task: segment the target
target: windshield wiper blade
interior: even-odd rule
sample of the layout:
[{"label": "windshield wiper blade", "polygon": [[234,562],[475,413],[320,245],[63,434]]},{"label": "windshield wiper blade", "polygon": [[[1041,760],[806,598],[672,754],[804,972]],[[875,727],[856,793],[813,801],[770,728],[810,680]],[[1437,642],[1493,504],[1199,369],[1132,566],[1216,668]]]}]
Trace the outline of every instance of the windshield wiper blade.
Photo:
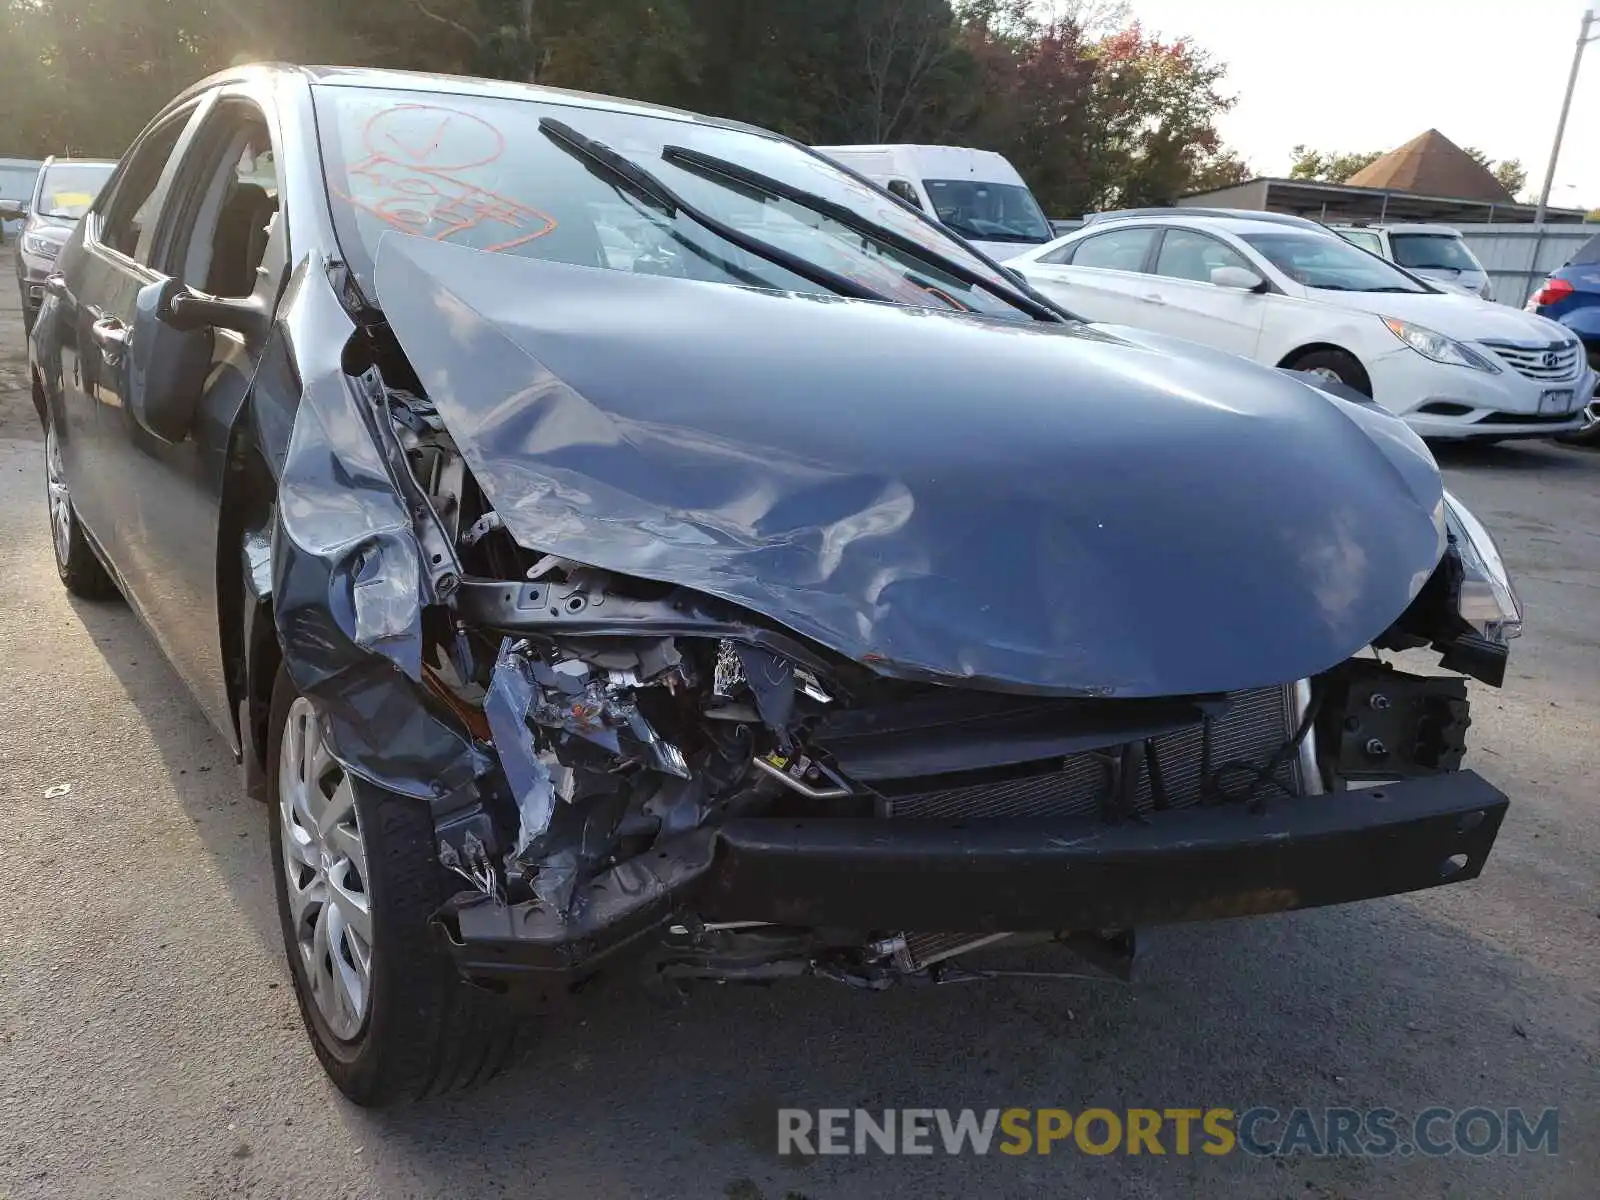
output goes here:
[{"label": "windshield wiper blade", "polygon": [[807,190],[725,159],[683,146],[669,144],[662,148],[662,158],[675,165],[704,174],[715,174],[789,201],[838,223],[858,234],[875,239],[941,270],[969,286],[980,287],[1006,299],[1039,319],[1060,322],[1064,315],[1053,306],[1031,295],[1013,283],[1006,284],[1003,269],[996,267],[1001,280],[991,279],[911,238],[867,218],[847,206]]},{"label": "windshield wiper blade", "polygon": [[545,116],[539,120],[539,128],[559,146],[583,160],[593,168],[622,182],[643,198],[663,208],[672,216],[682,214],[724,240],[747,252],[840,295],[858,299],[888,302],[889,297],[852,279],[756,238],[705,212],[681,197],[668,185],[644,168],[603,143],[587,136],[561,121]]}]

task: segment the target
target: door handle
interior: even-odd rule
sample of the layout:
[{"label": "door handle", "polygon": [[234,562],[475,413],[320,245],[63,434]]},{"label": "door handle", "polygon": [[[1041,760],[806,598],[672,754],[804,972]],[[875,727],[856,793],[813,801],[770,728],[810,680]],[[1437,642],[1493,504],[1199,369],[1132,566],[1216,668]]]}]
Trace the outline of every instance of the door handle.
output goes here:
[{"label": "door handle", "polygon": [[91,334],[107,365],[116,366],[121,360],[127,343],[127,327],[116,317],[104,317],[95,321],[91,328]]},{"label": "door handle", "polygon": [[1144,294],[1141,299],[1149,303],[1165,306],[1166,302],[1162,294]]}]

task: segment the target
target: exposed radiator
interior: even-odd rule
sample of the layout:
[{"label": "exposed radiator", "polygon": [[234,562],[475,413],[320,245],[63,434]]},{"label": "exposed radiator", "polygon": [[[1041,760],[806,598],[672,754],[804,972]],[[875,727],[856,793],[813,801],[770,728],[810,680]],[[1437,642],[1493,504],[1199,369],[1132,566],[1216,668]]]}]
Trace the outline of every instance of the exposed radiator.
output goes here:
[{"label": "exposed radiator", "polygon": [[[1089,814],[1100,810],[1109,779],[1106,764],[1101,756],[1085,752],[1054,760],[1032,775],[893,797],[887,802],[889,817],[933,819],[1057,817]],[[1297,721],[1296,687],[1292,685],[1240,693],[1224,715],[1210,722],[1210,764],[1213,771],[1237,759],[1264,764],[1295,732]],[[1152,739],[1169,807],[1178,808],[1199,804],[1202,794],[1203,730],[1198,725]],[[1277,778],[1295,793],[1303,790],[1301,762],[1293,755],[1278,769]],[[1134,797],[1135,811],[1148,812],[1155,806],[1149,769],[1142,771]]]}]

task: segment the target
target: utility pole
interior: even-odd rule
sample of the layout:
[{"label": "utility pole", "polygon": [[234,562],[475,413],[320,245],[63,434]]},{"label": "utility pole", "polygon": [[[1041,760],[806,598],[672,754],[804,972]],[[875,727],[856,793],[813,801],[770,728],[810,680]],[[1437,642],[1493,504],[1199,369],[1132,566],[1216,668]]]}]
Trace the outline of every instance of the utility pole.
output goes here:
[{"label": "utility pole", "polygon": [[1597,22],[1596,12],[1591,9],[1584,14],[1563,101],[1547,170],[1537,207],[1535,223],[1540,225],[1544,222],[1570,107],[1578,76],[1584,48],[1591,41],[1600,39],[1600,32],[1591,34],[1590,30]]}]

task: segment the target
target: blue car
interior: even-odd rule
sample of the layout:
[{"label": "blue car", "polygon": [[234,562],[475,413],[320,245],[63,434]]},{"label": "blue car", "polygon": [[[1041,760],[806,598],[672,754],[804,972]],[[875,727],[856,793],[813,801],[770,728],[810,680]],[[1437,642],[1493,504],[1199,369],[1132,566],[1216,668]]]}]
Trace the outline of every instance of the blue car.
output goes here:
[{"label": "blue car", "polygon": [[[1553,273],[1527,302],[1527,310],[1557,321],[1572,330],[1583,341],[1590,364],[1600,369],[1600,234],[1592,238],[1562,267]],[[1585,408],[1586,423],[1577,430],[1560,435],[1558,440],[1589,446],[1600,445],[1600,391]]]}]

